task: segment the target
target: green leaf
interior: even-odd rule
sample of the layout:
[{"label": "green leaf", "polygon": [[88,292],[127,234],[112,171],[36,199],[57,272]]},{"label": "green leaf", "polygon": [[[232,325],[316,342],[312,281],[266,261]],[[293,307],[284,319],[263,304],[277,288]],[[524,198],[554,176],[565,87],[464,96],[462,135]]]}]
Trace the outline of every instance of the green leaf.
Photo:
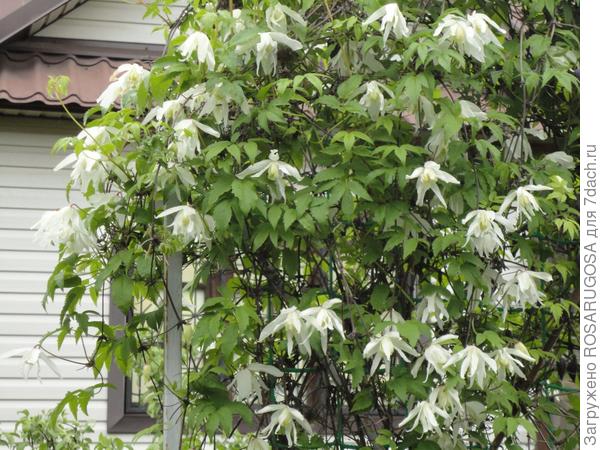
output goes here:
[{"label": "green leaf", "polygon": [[340,98],[344,99],[348,99],[356,95],[356,92],[362,81],[362,76],[358,75],[353,75],[338,86],[337,93]]},{"label": "green leaf", "polygon": [[411,238],[404,241],[403,250],[403,259],[405,259],[409,257],[416,249],[418,245],[419,240],[416,238]]},{"label": "green leaf", "polygon": [[125,314],[129,311],[133,303],[133,281],[128,277],[123,275],[113,279],[111,286],[111,299],[120,310]]},{"label": "green leaf", "polygon": [[215,207],[212,214],[215,221],[218,229],[224,230],[230,227],[230,223],[232,212],[230,204],[226,201],[222,201]]},{"label": "green leaf", "polygon": [[352,404],[351,412],[359,412],[366,411],[370,409],[373,403],[373,394],[370,389],[366,389],[357,393],[354,397]]},{"label": "green leaf", "polygon": [[247,182],[240,180],[234,180],[231,186],[232,191],[235,197],[238,198],[240,208],[244,214],[247,214],[258,201],[258,197],[255,190],[253,182]]}]

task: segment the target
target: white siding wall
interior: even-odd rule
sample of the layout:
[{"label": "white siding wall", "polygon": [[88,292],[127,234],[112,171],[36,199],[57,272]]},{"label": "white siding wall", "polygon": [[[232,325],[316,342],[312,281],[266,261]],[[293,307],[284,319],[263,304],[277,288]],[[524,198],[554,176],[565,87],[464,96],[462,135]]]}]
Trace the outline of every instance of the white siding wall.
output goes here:
[{"label": "white siding wall", "polygon": [[[59,208],[66,204],[64,188],[69,175],[68,170],[53,173],[52,168],[65,156],[49,154],[52,144],[60,137],[73,134],[77,131],[65,121],[42,119],[21,119],[0,116],[0,354],[19,347],[32,347],[47,332],[57,327],[62,295],[44,311],[41,303],[47,279],[57,258],[55,251],[41,249],[31,241],[34,232],[30,229],[44,211]],[[92,373],[78,365],[54,359],[62,375],[62,380],[46,367],[41,370],[42,382],[37,381],[34,372],[32,378],[24,381],[21,358],[0,359],[0,429],[12,430],[19,411],[26,408],[33,412],[54,408],[68,390],[89,386],[95,383]],[[106,392],[89,404],[89,419],[94,420],[96,433],[106,433]],[[61,349],[57,349],[55,340],[47,340],[47,348],[63,357],[84,362],[83,347],[67,337]],[[94,306],[89,298],[84,300],[85,310]],[[74,191],[72,199],[79,199],[79,193]],[[92,341],[86,341],[88,349],[93,348]],[[108,315],[108,303],[104,308]]]},{"label": "white siding wall", "polygon": [[[159,19],[142,19],[146,9],[142,4],[126,3],[122,0],[89,0],[81,6],[35,34],[40,37],[82,39],[104,41],[153,44],[164,44],[164,35],[162,31],[153,32],[154,28],[161,23]],[[177,17],[182,10],[183,6],[171,6],[173,16]],[[188,1],[182,0],[176,4],[185,5]]]}]

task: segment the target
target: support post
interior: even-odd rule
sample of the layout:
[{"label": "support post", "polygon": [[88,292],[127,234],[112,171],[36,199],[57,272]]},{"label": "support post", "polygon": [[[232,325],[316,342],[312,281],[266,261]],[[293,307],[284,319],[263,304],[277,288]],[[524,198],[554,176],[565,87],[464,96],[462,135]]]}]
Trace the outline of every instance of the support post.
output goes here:
[{"label": "support post", "polygon": [[165,387],[163,401],[163,432],[164,450],[179,450],[183,424],[182,419],[182,409],[178,397],[172,392],[171,388],[181,386],[182,358],[182,326],[179,322],[182,316],[182,254],[179,252],[168,257],[166,263],[167,284],[166,288],[167,294],[165,309],[164,370],[164,377]]}]

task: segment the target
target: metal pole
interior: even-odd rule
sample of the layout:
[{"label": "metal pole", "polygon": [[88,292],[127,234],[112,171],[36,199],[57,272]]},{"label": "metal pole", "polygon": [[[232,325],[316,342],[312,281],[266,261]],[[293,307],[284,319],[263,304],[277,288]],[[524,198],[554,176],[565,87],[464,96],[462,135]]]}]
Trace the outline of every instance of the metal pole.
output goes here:
[{"label": "metal pole", "polygon": [[181,383],[182,359],[182,326],[180,322],[182,315],[182,253],[177,253],[168,257],[166,262],[167,280],[167,295],[165,309],[165,322],[164,361],[164,378],[165,386],[163,404],[163,430],[164,450],[179,450],[182,429],[182,412],[180,401],[171,389],[179,387]]}]

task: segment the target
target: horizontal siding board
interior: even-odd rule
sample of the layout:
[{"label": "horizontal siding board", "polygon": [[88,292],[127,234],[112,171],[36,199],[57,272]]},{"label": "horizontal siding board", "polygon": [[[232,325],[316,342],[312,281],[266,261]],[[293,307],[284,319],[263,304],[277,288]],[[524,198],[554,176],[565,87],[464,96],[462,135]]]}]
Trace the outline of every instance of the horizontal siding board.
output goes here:
[{"label": "horizontal siding board", "polygon": [[30,230],[32,226],[41,218],[43,211],[38,210],[16,209],[9,209],[5,208],[0,210],[0,229],[23,230]]},{"label": "horizontal siding board", "polygon": [[[20,146],[22,147],[9,146],[0,144],[0,155],[2,155],[0,162],[0,167],[4,167],[9,169],[22,168],[41,168],[51,170],[60,162],[64,159],[67,153],[51,154],[49,149],[46,147]],[[63,169],[65,171],[69,173],[70,169]]]},{"label": "horizontal siding board", "polygon": [[91,20],[87,21],[75,20],[65,17],[41,31],[35,36],[53,38],[80,39],[91,40],[135,43],[158,44],[164,44],[165,40],[164,36],[162,32],[153,32],[154,25],[138,24],[132,23],[126,24],[110,22],[94,21]]},{"label": "horizontal siding board", "polygon": [[0,272],[0,293],[23,293],[44,294],[46,291],[47,281],[49,277],[49,274],[39,273],[4,272]]},{"label": "horizontal siding board", "polygon": [[[95,344],[95,339],[87,337],[83,338],[76,344],[74,337],[66,337],[60,349],[58,349],[56,337],[49,337],[44,342],[43,347],[48,351],[63,358],[85,358],[85,352],[83,351],[82,342],[85,344],[87,351],[94,348]],[[3,336],[0,340],[0,354],[19,348],[34,347],[40,340],[40,335],[35,336]],[[12,359],[18,360],[19,356]]]},{"label": "horizontal siding board", "polygon": [[[65,192],[59,189],[43,189],[0,188],[0,208],[34,209],[41,210],[51,210],[58,209],[68,204]],[[80,192],[71,192],[70,199],[70,203],[82,204],[86,204]]]},{"label": "horizontal siding board", "polygon": [[64,190],[69,180],[69,171],[54,171],[50,169],[42,168],[27,168],[23,167],[19,168],[7,167],[0,166],[0,190],[3,187],[13,187],[36,188],[42,189],[47,188],[59,189]]},{"label": "horizontal siding board", "polygon": [[[57,316],[60,312],[65,301],[65,294],[56,294],[54,301],[49,300],[44,311],[42,304],[43,294],[4,293],[0,293],[0,314],[9,314],[26,316],[29,315],[44,314]],[[90,310],[101,310],[101,303],[96,307],[90,297],[85,295],[77,308],[79,311]],[[105,306],[106,314],[108,314],[108,294],[105,301]]]},{"label": "horizontal siding board", "polygon": [[[0,230],[0,251],[16,251],[54,252],[57,250],[53,248],[46,248],[34,241],[34,236],[36,232],[33,230],[22,230],[6,229],[4,230]],[[32,222],[31,226],[35,224]]]},{"label": "horizontal siding board", "polygon": [[[0,399],[5,400],[59,400],[63,398],[66,391],[77,389],[83,389],[96,383],[91,379],[83,380],[46,379],[39,381],[35,378],[36,374],[35,368],[31,371],[29,379],[4,380],[0,385]],[[105,389],[93,397],[97,400],[105,400],[107,396]]]},{"label": "horizontal siding board", "polygon": [[6,251],[0,250],[0,271],[22,271],[45,272],[47,273],[52,271],[58,260],[58,254],[49,252],[33,252],[11,251]]},{"label": "horizontal siding board", "polygon": [[[93,374],[90,369],[79,364],[60,360],[56,358],[53,360],[63,380],[77,380],[89,382],[93,379]],[[13,381],[23,379],[24,375],[22,362],[20,358],[12,358],[8,359],[0,360],[0,386]],[[42,379],[42,384],[45,385],[47,380],[59,380],[60,378],[50,369],[46,365],[42,365],[40,371],[40,375]],[[75,359],[84,364],[86,359],[80,358]],[[35,379],[36,375],[33,370],[29,376]]]},{"label": "horizontal siding board", "polygon": [[[57,400],[30,400],[25,403],[17,400],[6,400],[0,399],[0,421],[14,420],[18,416],[18,412],[24,409],[28,409],[31,413],[38,413],[42,411],[47,411],[52,409],[56,406]],[[106,414],[107,408],[106,401],[102,400],[91,400],[88,405],[88,409],[89,415],[86,416],[82,413],[80,413],[79,419],[106,420]]]}]

